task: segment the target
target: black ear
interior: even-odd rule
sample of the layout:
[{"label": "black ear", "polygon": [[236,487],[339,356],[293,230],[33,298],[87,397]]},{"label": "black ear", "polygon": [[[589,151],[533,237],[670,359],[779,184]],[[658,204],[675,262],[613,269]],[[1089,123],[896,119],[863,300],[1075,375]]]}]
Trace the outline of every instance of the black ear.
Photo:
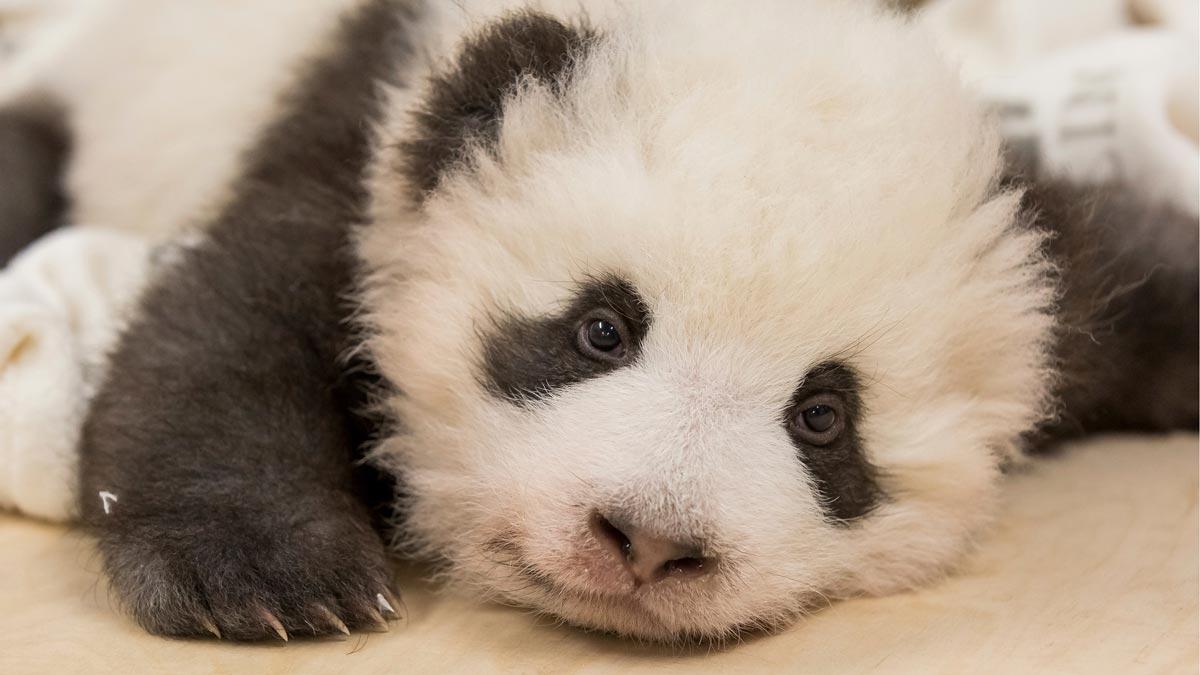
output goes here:
[{"label": "black ear", "polygon": [[402,172],[422,195],[436,188],[443,175],[463,158],[470,143],[493,143],[497,138],[504,96],[524,78],[534,78],[556,87],[566,81],[572,67],[594,40],[594,33],[588,28],[568,25],[545,14],[527,11],[508,15],[468,39],[452,69],[432,76],[426,100],[415,112],[415,134],[402,145]]}]

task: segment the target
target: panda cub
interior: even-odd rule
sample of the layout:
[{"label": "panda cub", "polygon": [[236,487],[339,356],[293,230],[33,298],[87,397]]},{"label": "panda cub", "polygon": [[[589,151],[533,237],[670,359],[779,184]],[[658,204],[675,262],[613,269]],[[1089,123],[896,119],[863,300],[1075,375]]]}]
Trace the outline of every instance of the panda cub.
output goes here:
[{"label": "panda cub", "polygon": [[932,581],[955,564],[994,514],[1003,467],[1060,439],[1106,430],[1197,428],[1197,230],[1194,218],[1139,203],[1126,193],[1027,181],[1004,163],[997,133],[914,23],[864,2],[578,1],[467,4],[363,0],[346,12],[334,44],[306,64],[240,163],[227,200],[145,291],[115,351],[82,433],[82,520],[97,539],[111,587],[132,616],[151,633],[251,640],[371,629],[396,615],[388,552],[435,561],[451,585],[583,626],[656,641],[721,641],[742,631],[779,628],[830,597],[889,593]]}]

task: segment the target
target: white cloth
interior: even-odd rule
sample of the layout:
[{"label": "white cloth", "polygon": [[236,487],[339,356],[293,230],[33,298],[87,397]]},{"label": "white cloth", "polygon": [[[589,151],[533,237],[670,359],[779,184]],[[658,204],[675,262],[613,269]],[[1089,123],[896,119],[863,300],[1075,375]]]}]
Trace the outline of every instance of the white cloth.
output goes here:
[{"label": "white cloth", "polygon": [[1197,1],[1191,0],[936,0],[921,14],[950,58],[960,63],[964,77],[996,111],[1007,139],[1027,158],[1036,158],[1040,174],[1066,176],[1082,182],[1123,181],[1151,199],[1167,201],[1191,213],[1200,213],[1200,162],[1197,100],[1200,95],[1200,42],[1197,38]]},{"label": "white cloth", "polygon": [[149,263],[149,244],[133,234],[93,227],[72,227],[52,233],[31,246],[0,272],[0,506],[49,520],[68,520],[75,511],[77,488],[77,443],[84,412],[102,373],[103,360],[118,333],[123,313],[144,283]]}]

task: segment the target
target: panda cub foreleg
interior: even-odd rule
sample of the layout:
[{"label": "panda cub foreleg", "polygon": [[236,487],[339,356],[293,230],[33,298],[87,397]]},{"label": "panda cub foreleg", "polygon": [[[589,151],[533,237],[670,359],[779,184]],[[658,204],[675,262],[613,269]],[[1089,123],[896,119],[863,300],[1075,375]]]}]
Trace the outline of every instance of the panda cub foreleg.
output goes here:
[{"label": "panda cub foreleg", "polygon": [[406,47],[400,25],[406,15],[391,2],[370,1],[345,24],[336,49],[313,65],[284,104],[281,118],[264,130],[229,203],[200,239],[157,274],[109,362],[109,376],[91,406],[81,439],[82,520],[96,536],[108,578],[123,606],[150,632],[169,635],[213,635],[247,640],[384,628],[399,606],[390,587],[390,570],[359,459],[372,427],[362,415],[368,376],[346,359],[354,344],[348,322],[354,265],[347,240],[365,205],[360,180],[369,155],[371,121],[381,108],[377,88]]},{"label": "panda cub foreleg", "polygon": [[94,403],[84,430],[81,473],[83,520],[96,537],[110,581],[127,610],[150,632],[171,635],[210,633],[239,640],[384,626],[383,617],[395,609],[384,548],[367,505],[360,501],[353,466],[358,438],[347,401],[352,398],[336,369],[335,337],[311,331],[271,305],[295,303],[291,311],[308,311],[325,300],[321,284],[306,289],[290,302],[281,297],[287,286],[261,285],[243,272],[263,250],[214,240],[187,254],[178,274],[152,290],[142,305],[143,314],[114,355],[112,376]]}]

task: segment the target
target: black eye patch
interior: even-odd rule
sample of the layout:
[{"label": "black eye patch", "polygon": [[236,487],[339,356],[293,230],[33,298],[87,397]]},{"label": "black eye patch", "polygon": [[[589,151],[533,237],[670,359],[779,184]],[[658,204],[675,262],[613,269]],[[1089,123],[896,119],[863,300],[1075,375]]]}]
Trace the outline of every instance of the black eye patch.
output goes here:
[{"label": "black eye patch", "polygon": [[[531,317],[508,313],[494,320],[480,335],[483,346],[482,369],[484,386],[495,395],[520,405],[548,397],[563,387],[605,374],[634,361],[650,325],[651,316],[643,300],[629,283],[614,276],[604,276],[589,281],[580,286],[568,306],[554,315]],[[592,334],[596,339],[611,339],[606,327],[610,324],[620,324],[621,358],[598,358],[581,347],[580,335]]]},{"label": "black eye patch", "polygon": [[852,369],[842,363],[830,362],[812,368],[794,393],[784,416],[784,424],[802,461],[816,481],[816,486],[827,514],[837,522],[847,523],[866,514],[876,506],[882,494],[877,482],[877,470],[866,459],[857,429],[863,410],[860,394],[860,381]]}]

